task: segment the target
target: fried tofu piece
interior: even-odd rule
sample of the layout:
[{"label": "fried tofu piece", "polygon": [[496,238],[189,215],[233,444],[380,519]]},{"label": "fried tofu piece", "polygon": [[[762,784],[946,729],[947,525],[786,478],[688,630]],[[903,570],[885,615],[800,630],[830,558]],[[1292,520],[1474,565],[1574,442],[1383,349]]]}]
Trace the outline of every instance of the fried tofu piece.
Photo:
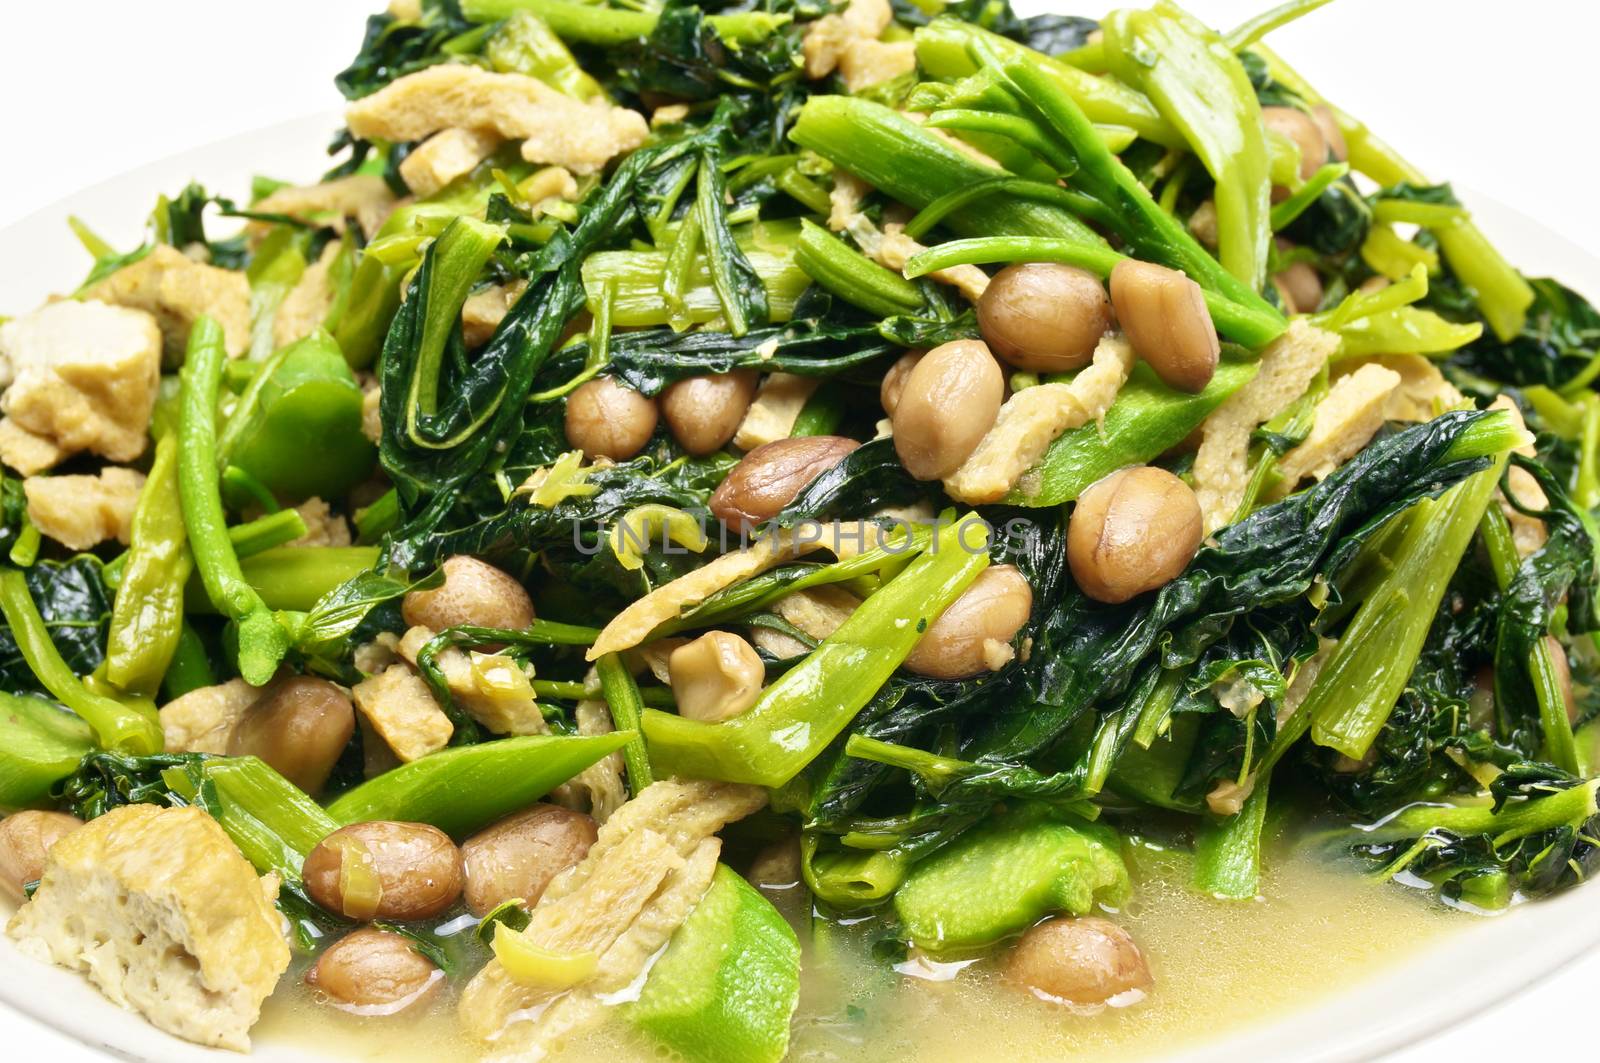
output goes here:
[{"label": "fried tofu piece", "polygon": [[526,289],[527,281],[518,279],[505,285],[491,285],[468,296],[463,306],[461,317],[464,343],[470,348],[477,348],[488,342],[501,322]]},{"label": "fried tofu piece", "polygon": [[1103,336],[1094,353],[1092,363],[1069,382],[1042,384],[1019,391],[1004,403],[995,423],[971,455],[954,473],[944,479],[945,490],[952,498],[972,504],[994,503],[1007,495],[1042,458],[1052,442],[1064,432],[1102,418],[1114,401],[1133,367],[1135,355],[1127,340],[1119,334]]},{"label": "fried tofu piece", "polygon": [[255,872],[216,822],[202,810],[137,804],[120,807],[74,831],[51,848],[39,889],[7,927],[22,953],[84,973],[113,1002],[139,1012],[160,1029],[198,1044],[248,1051],[250,1029],[290,961],[281,921]]},{"label": "fried tofu piece", "polygon": [[453,725],[421,678],[404,664],[393,664],[380,673],[364,680],[351,690],[355,707],[402,762],[410,762],[445,748],[453,734]]},{"label": "fried tofu piece", "polygon": [[788,438],[798,417],[808,400],[821,384],[821,378],[778,372],[766,376],[738,428],[733,439],[734,445],[747,451],[776,440]]},{"label": "fried tofu piece", "polygon": [[598,172],[615,156],[632,150],[644,141],[649,129],[643,115],[598,99],[584,103],[565,95],[533,77],[512,73],[496,73],[466,64],[449,63],[431,66],[399,78],[375,93],[351,103],[346,110],[346,122],[354,136],[400,142],[415,141],[445,129],[468,129],[522,142],[521,153],[525,161],[557,164],[579,174]]},{"label": "fried tofu piece", "polygon": [[26,477],[45,471],[58,464],[68,456],[66,451],[49,439],[36,434],[21,426],[9,417],[0,417],[0,462]]},{"label": "fried tofu piece", "polygon": [[552,881],[533,910],[525,935],[544,948],[559,952],[591,952],[598,957],[597,969],[586,982],[562,994],[516,981],[497,959],[492,959],[464,989],[458,1010],[464,1029],[478,1040],[495,1042],[497,1050],[529,1059],[545,1058],[567,1038],[600,1022],[608,1010],[604,1000],[635,981],[708,890],[721,848],[715,831],[758,810],[766,801],[765,792],[755,787],[674,779],[654,783],[608,818],[585,859]]},{"label": "fried tofu piece", "polygon": [[396,205],[397,199],[383,178],[374,174],[354,174],[341,178],[306,186],[286,186],[275,190],[252,205],[252,211],[286,215],[304,222],[325,224],[342,232],[347,219],[354,218],[363,233],[369,237],[376,233]]},{"label": "fried tofu piece", "polygon": [[1252,434],[1258,426],[1284,410],[1303,395],[1324,364],[1339,349],[1339,336],[1316,328],[1302,318],[1291,321],[1287,331],[1262,352],[1259,370],[1251,380],[1222,403],[1200,427],[1201,442],[1193,466],[1194,485],[1208,533],[1227,523],[1239,506],[1249,481],[1248,454]]},{"label": "fried tofu piece", "polygon": [[209,315],[222,326],[228,355],[236,359],[248,349],[250,334],[249,284],[243,272],[230,271],[190,259],[175,248],[160,244],[139,260],[107,276],[84,292],[84,298],[146,311],[154,316],[164,340],[165,363],[174,366],[182,363],[190,329],[199,316]]},{"label": "fried tofu piece", "polygon": [[342,547],[351,545],[352,538],[349,524],[344,517],[332,513],[328,503],[318,497],[313,496],[294,508],[299,513],[307,527],[307,532],[289,545],[297,546]]},{"label": "fried tofu piece", "polygon": [[231,735],[241,718],[262,692],[240,677],[224,683],[198,688],[170,701],[159,710],[166,752],[226,754]]},{"label": "fried tofu piece", "polygon": [[162,339],[154,316],[143,311],[99,302],[66,299],[51,303],[0,326],[0,384],[9,384],[0,399],[0,407],[11,426],[0,439],[0,457],[26,475],[41,471],[70,454],[87,450],[119,463],[135,460],[146,448],[148,423],[158,392]]},{"label": "fried tofu piece", "polygon": [[892,8],[887,0],[852,0],[842,11],[817,19],[807,27],[802,43],[806,77],[814,80],[825,77],[841,65],[847,51],[853,43],[865,41],[876,42],[892,20]]},{"label": "fried tofu piece", "polygon": [[1315,408],[1311,430],[1303,442],[1283,455],[1278,465],[1281,492],[1288,493],[1306,475],[1321,480],[1365,447],[1385,422],[1387,409],[1403,380],[1399,373],[1378,364],[1367,364],[1350,374],[1339,378]]},{"label": "fried tofu piece", "polygon": [[[470,654],[450,645],[436,656],[435,661],[457,705],[491,732],[504,735],[548,734],[549,728],[538,706],[529,680],[518,664],[505,655],[474,652]],[[417,625],[410,628],[401,639],[398,648],[399,655],[414,666],[422,649],[437,633],[425,626]]]},{"label": "fried tofu piece", "polygon": [[838,59],[838,69],[848,91],[853,93],[910,72],[916,68],[915,44],[911,41],[884,42],[873,39],[854,38],[846,42]]},{"label": "fried tofu piece", "polygon": [[[1385,420],[1409,422],[1426,422],[1442,412],[1460,407],[1465,398],[1444,376],[1435,362],[1421,355],[1376,355],[1362,364],[1378,364],[1399,374],[1401,384],[1391,395],[1385,413]],[[1348,371],[1353,372],[1361,366],[1355,366]],[[1341,364],[1337,370],[1344,371]]]},{"label": "fried tofu piece", "polygon": [[281,348],[312,333],[325,322],[335,294],[329,282],[329,273],[333,260],[340,254],[341,245],[337,242],[329,242],[318,260],[307,267],[299,280],[279,305],[273,319],[273,348]]},{"label": "fried tofu piece", "polygon": [[502,138],[493,132],[451,127],[435,133],[406,156],[399,166],[399,173],[413,194],[422,198],[434,195],[458,178],[469,173],[492,154],[502,142]]},{"label": "fried tofu piece", "polygon": [[125,545],[129,542],[132,519],[145,479],[144,474],[123,467],[107,467],[97,475],[35,476],[23,480],[29,519],[42,534],[74,550],[82,552],[112,538]]}]

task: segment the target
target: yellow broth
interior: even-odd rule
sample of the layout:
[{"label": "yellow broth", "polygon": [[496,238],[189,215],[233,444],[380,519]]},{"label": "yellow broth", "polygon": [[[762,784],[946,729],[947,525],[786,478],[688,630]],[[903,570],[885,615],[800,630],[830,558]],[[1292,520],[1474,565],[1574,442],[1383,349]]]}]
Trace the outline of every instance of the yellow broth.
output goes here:
[{"label": "yellow broth", "polygon": [[[796,1062],[896,1058],[926,1061],[1124,1060],[1157,1056],[1299,1008],[1348,986],[1448,931],[1469,926],[1473,919],[1396,884],[1372,882],[1350,866],[1280,851],[1269,860],[1259,900],[1220,903],[1189,889],[1190,857],[1151,848],[1132,848],[1129,861],[1139,887],[1126,911],[1109,914],[1131,931],[1148,958],[1156,985],[1145,999],[1128,1007],[1078,1011],[1031,997],[1006,982],[993,962],[935,969],[946,981],[907,977],[868,958],[873,921],[817,935],[806,949],[802,996],[789,1057]],[[473,1057],[473,1050],[454,1034],[453,1002],[444,998],[416,1014],[384,1019],[359,1019],[318,1004],[296,978],[269,1001],[257,1039],[355,1059],[406,1061]],[[568,1047],[559,1058],[600,1063],[663,1058],[662,1053],[632,1037],[620,1022]]]}]

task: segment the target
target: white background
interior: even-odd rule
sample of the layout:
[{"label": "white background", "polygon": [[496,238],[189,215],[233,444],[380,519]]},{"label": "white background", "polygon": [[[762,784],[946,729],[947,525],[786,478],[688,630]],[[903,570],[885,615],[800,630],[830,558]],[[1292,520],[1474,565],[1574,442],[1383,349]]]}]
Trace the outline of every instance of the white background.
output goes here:
[{"label": "white background", "polygon": [[[147,0],[76,0],[72,3],[7,3],[0,79],[0,227],[69,193],[159,158],[264,125],[339,105],[331,76],[354,55],[366,13],[383,0]],[[1273,42],[1323,93],[1370,124],[1435,179],[1447,179],[1506,202],[1600,254],[1600,201],[1593,192],[1600,147],[1593,129],[1600,77],[1594,46],[1600,13],[1583,0],[1341,0],[1273,37]],[[1391,1058],[1409,1062],[1468,1058],[1578,1048],[1590,1017],[1600,958],[1595,956],[1440,1038]],[[63,1063],[103,1063],[103,1059],[0,1008],[0,1042],[8,1059],[46,1058]],[[1190,0],[1189,8],[1222,29],[1260,10],[1261,0]],[[1056,9],[1096,16],[1101,5],[1061,0]]]}]

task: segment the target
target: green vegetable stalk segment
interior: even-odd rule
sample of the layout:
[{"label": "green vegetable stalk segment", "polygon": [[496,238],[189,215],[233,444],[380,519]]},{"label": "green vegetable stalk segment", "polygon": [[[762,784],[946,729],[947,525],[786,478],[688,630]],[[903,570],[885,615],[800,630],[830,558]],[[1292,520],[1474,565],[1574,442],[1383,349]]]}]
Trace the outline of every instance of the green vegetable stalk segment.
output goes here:
[{"label": "green vegetable stalk segment", "polygon": [[1488,800],[1458,805],[1419,805],[1406,809],[1378,824],[1358,830],[1363,841],[1375,844],[1420,837],[1430,831],[1443,830],[1464,837],[1487,836],[1499,847],[1523,837],[1567,825],[1578,826],[1600,813],[1597,797],[1600,792],[1600,779],[1593,779],[1543,797],[1508,803],[1496,811]]},{"label": "green vegetable stalk segment", "polygon": [[362,432],[363,395],[342,352],[327,331],[320,329],[279,351],[252,380],[218,441],[222,460],[247,471],[276,496],[296,501],[310,497],[339,498],[373,471],[377,450]]},{"label": "green vegetable stalk segment", "polygon": [[349,791],[328,806],[328,814],[341,824],[381,820],[396,820],[429,823],[457,838],[464,837],[504,816],[525,807],[607,755],[623,748],[636,732],[620,731],[598,736],[525,736],[448,749],[400,766]]},{"label": "green vegetable stalk segment", "polygon": [[[1526,672],[1532,681],[1539,710],[1540,727],[1550,761],[1562,770],[1576,774],[1579,769],[1579,758],[1564,695],[1549,641],[1541,637],[1535,641],[1528,653]],[[1496,580],[1502,594],[1510,589],[1521,563],[1508,520],[1497,505],[1485,510],[1480,531]],[[1513,722],[1505,716],[1507,699],[1497,694],[1497,706],[1501,711],[1500,727],[1507,734],[1513,729]],[[1513,678],[1497,671],[1495,678],[1497,692]],[[1516,645],[1508,637],[1509,631],[1499,634],[1505,645]]]},{"label": "green vegetable stalk segment", "polygon": [[59,710],[41,699],[0,692],[0,812],[30,807],[45,800],[56,783],[73,773],[84,756],[94,749],[93,731],[83,720]]},{"label": "green vegetable stalk segment", "polygon": [[120,689],[143,697],[155,694],[176,652],[183,626],[183,589],[192,568],[178,487],[178,440],[169,434],[160,440],[133,518],[128,554],[117,591],[109,629],[105,671],[106,678]]},{"label": "green vegetable stalk segment", "polygon": [[[790,134],[792,140],[915,209],[922,209],[954,189],[1006,176],[1003,172],[976,162],[939,138],[937,134],[883,105],[858,97],[819,95],[808,98]],[[1104,249],[1105,242],[1063,207],[1014,196],[994,195],[976,202],[947,219],[948,226],[966,236],[1003,234],[1043,236]]]},{"label": "green vegetable stalk segment", "polygon": [[789,1042],[790,1022],[800,997],[800,946],[794,931],[768,900],[729,867],[719,864],[711,885],[654,965],[636,1001],[627,1007],[626,1016],[638,1028],[689,1063],[776,1063],[785,1057]]},{"label": "green vegetable stalk segment", "polygon": [[[493,22],[510,17],[520,11],[533,12],[564,40],[599,46],[615,46],[643,40],[652,34],[660,17],[656,10],[630,10],[605,7],[576,0],[462,0],[461,9],[464,16],[473,22]],[[732,44],[757,43],[791,20],[790,16],[757,11],[711,16],[708,20],[723,40]]]},{"label": "green vegetable stalk segment", "polygon": [[617,653],[608,653],[599,658],[595,666],[600,681],[603,698],[606,702],[616,728],[633,735],[622,749],[629,782],[630,792],[636,795],[651,784],[653,778],[644,739],[638,730],[643,704],[638,687]]},{"label": "green vegetable stalk segment", "polygon": [[1270,770],[1264,769],[1255,776],[1253,788],[1239,812],[1222,819],[1208,815],[1196,838],[1195,889],[1220,899],[1249,900],[1260,893],[1262,831],[1266,813]]},{"label": "green vegetable stalk segment", "polygon": [[872,596],[811,654],[764,690],[756,704],[741,716],[718,724],[695,721],[649,709],[643,714],[643,729],[657,773],[719,779],[776,787],[789,781],[842,731],[915,646],[923,631],[988,566],[988,528],[980,519],[971,515],[942,527],[927,551]]},{"label": "green vegetable stalk segment", "polygon": [[254,588],[245,580],[228,534],[221,501],[217,457],[216,407],[223,364],[226,358],[221,327],[212,319],[203,316],[193,325],[183,371],[182,414],[180,426],[180,496],[195,563],[213,606],[239,624],[239,664],[242,677],[258,687],[269,681],[288,648],[288,636]]},{"label": "green vegetable stalk segment", "polygon": [[1017,487],[1004,501],[1009,504],[1038,507],[1058,505],[1074,499],[1089,486],[1119,468],[1148,462],[1185,439],[1211,412],[1255,375],[1255,363],[1225,360],[1202,391],[1193,395],[1178,393],[1162,384],[1145,363],[1139,363],[1100,424],[1093,423],[1068,431],[1054,441],[1026,485]]},{"label": "green vegetable stalk segment", "polygon": [[289,543],[306,535],[307,527],[300,513],[292,509],[284,509],[241,524],[229,526],[229,538],[234,547],[235,553],[241,560]]},{"label": "green vegetable stalk segment", "polygon": [[1240,61],[1217,35],[1176,6],[1163,0],[1150,9],[1119,9],[1102,22],[1105,54],[1113,74],[1148,94],[1168,122],[1179,130],[1214,180],[1220,261],[1233,276],[1254,290],[1264,284],[1271,233],[1267,144],[1255,91]]},{"label": "green vegetable stalk segment", "polygon": [[886,899],[900,887],[912,867],[911,857],[897,849],[869,850],[846,848],[813,832],[807,832],[802,839],[801,867],[804,880],[814,897],[838,909],[846,910],[874,905]]},{"label": "green vegetable stalk segment", "polygon": [[1414,666],[1441,599],[1494,494],[1506,460],[1503,455],[1488,469],[1475,474],[1437,499],[1423,500],[1409,516],[1400,541],[1388,553],[1388,575],[1363,600],[1329,662],[1322,668],[1295,717],[1280,733],[1275,750],[1286,736],[1310,724],[1314,741],[1358,760],[1365,756],[1390,714]]},{"label": "green vegetable stalk segment", "polygon": [[980,68],[972,55],[979,49],[1006,59],[1017,59],[1032,63],[1062,91],[1070,95],[1093,122],[1132,128],[1142,137],[1169,148],[1185,148],[1184,137],[1167,122],[1148,98],[1114,78],[1097,76],[1047,56],[1024,45],[957,18],[941,17],[914,31],[919,66],[931,77],[949,81],[974,74]]},{"label": "green vegetable stalk segment", "polygon": [[161,751],[164,744],[162,729],[153,714],[93,692],[71,670],[51,640],[49,631],[35,604],[24,573],[14,569],[0,569],[0,609],[26,664],[43,686],[59,701],[88,724],[101,748],[143,755]]},{"label": "green vegetable stalk segment", "polygon": [[1069,824],[1030,809],[971,829],[951,844],[918,864],[894,896],[894,908],[907,941],[930,952],[956,954],[982,948],[1028,927],[1046,915],[1057,912],[1086,915],[1098,900],[1115,906],[1132,891],[1114,832],[1088,824]]},{"label": "green vegetable stalk segment", "polygon": [[203,769],[204,777],[214,786],[219,802],[217,819],[247,858],[262,872],[273,871],[292,881],[298,881],[304,861],[311,849],[340,826],[314,800],[264,762],[253,756],[208,760]]},{"label": "green vegetable stalk segment", "polygon": [[306,268],[301,230],[294,226],[278,225],[262,241],[245,271],[250,287],[251,340],[247,356],[251,361],[260,361],[269,357],[273,349],[273,327],[280,305],[304,273]]},{"label": "green vegetable stalk segment", "polygon": [[900,275],[868,259],[813,222],[804,220],[795,256],[799,266],[811,279],[837,296],[869,312],[882,317],[912,313],[923,305],[922,295],[913,284]]}]

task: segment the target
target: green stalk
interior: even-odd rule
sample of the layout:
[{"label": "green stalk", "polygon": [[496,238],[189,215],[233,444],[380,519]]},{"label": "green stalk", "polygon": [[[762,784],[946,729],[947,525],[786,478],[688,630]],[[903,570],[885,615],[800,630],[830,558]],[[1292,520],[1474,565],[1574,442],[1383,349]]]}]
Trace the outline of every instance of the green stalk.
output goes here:
[{"label": "green stalk", "polygon": [[236,556],[243,559],[289,543],[307,534],[307,529],[304,520],[296,510],[285,509],[227,529],[229,538],[234,547]]},{"label": "green stalk", "polygon": [[1228,33],[1225,38],[1228,47],[1235,52],[1245,50],[1272,32],[1326,5],[1331,0],[1288,0],[1247,20]]},{"label": "green stalk", "polygon": [[[1529,655],[1528,666],[1539,708],[1540,720],[1550,762],[1570,773],[1579,774],[1579,762],[1572,725],[1567,715],[1564,695],[1548,641],[1540,638],[1534,645]],[[1485,511],[1481,524],[1483,540],[1497,584],[1502,592],[1508,589],[1520,568],[1521,562],[1508,520],[1498,506],[1491,506]]]},{"label": "green stalk", "polygon": [[[953,190],[1010,175],[973,160],[924,127],[883,105],[861,98],[836,95],[816,95],[807,100],[790,134],[793,140],[918,211]],[[947,218],[947,227],[969,236],[1005,234],[1053,237],[1090,246],[1106,247],[1103,240],[1065,208],[1013,195],[992,195]]]},{"label": "green stalk", "polygon": [[[581,269],[587,308],[598,317],[605,303],[607,285],[612,286],[610,324],[629,327],[705,323],[725,314],[706,256],[693,253],[701,241],[697,215],[691,213],[667,252],[632,250],[595,252],[584,259]],[[767,297],[770,321],[788,321],[809,280],[794,255],[800,229],[791,222],[767,222],[758,227],[741,227],[736,235],[747,260],[760,278]],[[681,250],[692,234],[697,234],[687,254]]]},{"label": "green stalk", "polygon": [[1317,200],[1328,187],[1348,174],[1350,170],[1349,163],[1331,162],[1324,165],[1288,197],[1271,208],[1270,223],[1272,230],[1278,232],[1286,228]]},{"label": "green stalk", "polygon": [[135,510],[125,562],[119,575],[107,640],[104,676],[117,688],[132,695],[149,696],[156,692],[177,646],[182,628],[182,591],[192,569],[192,558],[187,546],[179,496],[177,439],[168,434],[156,446],[154,459]]},{"label": "green stalk", "polygon": [[205,778],[214,785],[222,807],[217,820],[250,862],[261,872],[275,872],[291,881],[298,881],[305,860],[315,846],[340,826],[310,797],[268,765],[252,755],[207,761],[203,770]]},{"label": "green stalk", "polygon": [[1419,837],[1433,830],[1445,830],[1462,837],[1488,835],[1497,847],[1520,838],[1566,825],[1577,825],[1600,813],[1596,800],[1600,779],[1595,779],[1544,797],[1508,803],[1496,813],[1488,802],[1468,805],[1415,805],[1359,833],[1363,842],[1377,844]]},{"label": "green stalk", "polygon": [[847,413],[842,387],[834,381],[826,381],[808,399],[793,424],[789,434],[791,438],[828,435],[836,434]]},{"label": "green stalk", "polygon": [[159,723],[143,711],[91,691],[66,663],[51,640],[49,631],[35,604],[24,573],[14,569],[0,569],[0,609],[25,664],[50,694],[88,724],[102,748],[142,756],[162,751],[164,739]]},{"label": "green stalk", "polygon": [[1271,235],[1269,157],[1258,99],[1244,68],[1228,45],[1206,26],[1169,2],[1160,2],[1150,9],[1118,9],[1101,22],[1106,56],[1113,74],[1144,91],[1168,122],[1182,133],[1190,149],[1214,179],[1220,263],[1232,276],[1255,291],[1264,283]]},{"label": "green stalk", "polygon": [[819,835],[807,831],[802,838],[802,875],[812,895],[837,908],[847,910],[878,903],[892,894],[905,879],[912,865],[908,855],[895,848],[879,851],[864,851],[833,846],[822,850]]},{"label": "green stalk", "polygon": [[391,488],[369,505],[355,512],[354,521],[358,539],[363,545],[377,542],[385,534],[399,525],[400,516],[397,489]]},{"label": "green stalk", "polygon": [[916,287],[902,276],[867,258],[815,223],[805,219],[802,225],[795,255],[795,262],[812,280],[842,299],[878,317],[885,317],[913,313],[923,305],[923,297]]},{"label": "green stalk", "polygon": [[1193,885],[1199,891],[1224,900],[1247,900],[1259,895],[1262,862],[1261,853],[1261,834],[1266,812],[1270,769],[1262,769],[1257,776],[1254,788],[1238,813],[1225,819],[1207,815],[1196,838],[1196,856]]},{"label": "green stalk", "polygon": [[225,353],[221,328],[212,318],[203,316],[192,327],[183,374],[179,483],[183,512],[195,565],[212,605],[239,625],[239,668],[245,680],[259,687],[271,679],[288,648],[288,636],[257,591],[245,580],[228,534],[221,502],[217,460],[216,406]]},{"label": "green stalk", "polygon": [[1282,726],[1264,765],[1270,765],[1309,725],[1314,741],[1359,761],[1364,757],[1389,717],[1411,673],[1446,588],[1493,497],[1506,461],[1503,452],[1489,468],[1466,479],[1441,497],[1419,502],[1409,517],[1405,530],[1387,558],[1387,574],[1361,603],[1328,663],[1322,668],[1295,716]]},{"label": "green stalk", "polygon": [[[482,23],[499,21],[522,11],[534,13],[565,40],[601,46],[616,46],[649,38],[660,18],[656,10],[625,10],[571,0],[462,0],[461,11],[468,20]],[[760,42],[791,20],[790,16],[756,11],[711,16],[707,19],[724,41],[741,44]]]},{"label": "green stalk", "polygon": [[597,736],[525,736],[450,748],[398,767],[348,791],[328,806],[328,814],[341,825],[382,819],[429,823],[460,839],[517,810],[522,809],[634,738],[635,732],[619,731]]},{"label": "green stalk", "polygon": [[600,657],[595,666],[600,681],[602,697],[606,702],[617,730],[629,732],[631,737],[622,749],[631,793],[637,795],[654,782],[644,738],[638,729],[643,706],[639,688],[617,653],[610,653]]},{"label": "green stalk", "polygon": [[978,71],[974,48],[982,48],[1007,60],[1016,59],[1032,63],[1073,99],[1095,123],[1130,127],[1142,137],[1169,148],[1185,148],[1183,137],[1166,121],[1148,98],[1114,78],[1094,75],[960,19],[942,16],[914,32],[919,67],[932,78],[952,80],[968,76]]},{"label": "green stalk", "polygon": [[952,190],[924,207],[905,227],[904,234],[918,240],[947,217],[961,211],[974,201],[995,194],[1011,195],[1022,199],[1058,205],[1078,215],[1102,224],[1110,224],[1110,215],[1104,206],[1092,198],[1056,184],[1016,177],[998,177]]},{"label": "green stalk", "polygon": [[[1131,171],[1105,147],[1087,118],[1074,101],[1031,64],[1012,61],[999,67],[1022,104],[1037,114],[1073,154],[1079,166],[1074,183],[1108,205],[1121,220],[1121,233],[1140,256],[1183,271],[1206,289],[1219,293],[1274,327],[1273,339],[1287,324],[1248,282],[1229,272],[1198,243],[1179,220],[1162,210]],[[1267,340],[1249,345],[1262,346]]]},{"label": "green stalk", "polygon": [[[915,255],[906,263],[905,276],[912,279],[959,264],[988,264],[1049,261],[1073,265],[1107,278],[1124,256],[1103,245],[1096,246],[1045,237],[1013,236],[990,236],[955,240],[937,245]],[[1259,349],[1281,334],[1284,326],[1281,316],[1270,310],[1264,312],[1252,303],[1237,303],[1225,294],[1202,287],[1207,307],[1220,333],[1252,349]]]}]

